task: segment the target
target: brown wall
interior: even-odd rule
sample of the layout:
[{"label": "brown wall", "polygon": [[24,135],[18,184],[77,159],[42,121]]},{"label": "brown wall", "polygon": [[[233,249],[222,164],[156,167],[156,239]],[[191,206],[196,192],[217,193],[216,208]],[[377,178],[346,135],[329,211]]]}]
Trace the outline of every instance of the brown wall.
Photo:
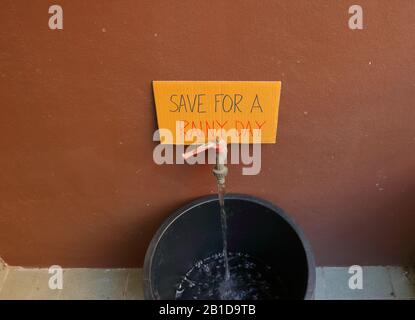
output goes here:
[{"label": "brown wall", "polygon": [[[228,191],[253,194],[274,202],[289,212],[303,229],[311,242],[319,264],[408,264],[415,255],[415,125],[415,1],[357,1],[364,9],[365,31],[352,31],[347,28],[348,7],[356,1],[165,1],[107,0],[35,1],[2,1],[0,13],[0,254],[10,265],[117,266],[141,266],[146,247],[156,228],[174,209],[197,197],[214,192],[214,181],[208,166],[156,166],[152,159],[152,135],[156,126],[151,80],[283,80],[277,145],[263,146],[262,172],[257,176],[241,176],[241,166],[230,166]],[[64,10],[64,31],[48,30],[48,6],[60,3]]]}]

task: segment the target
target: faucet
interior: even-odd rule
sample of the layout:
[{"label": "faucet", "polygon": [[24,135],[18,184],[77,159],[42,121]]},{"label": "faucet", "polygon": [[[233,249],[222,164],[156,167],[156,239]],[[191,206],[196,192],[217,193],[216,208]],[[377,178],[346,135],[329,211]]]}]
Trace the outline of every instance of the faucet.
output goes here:
[{"label": "faucet", "polygon": [[213,174],[217,180],[217,184],[220,185],[225,185],[225,179],[228,172],[228,168],[225,164],[227,157],[227,146],[225,141],[218,138],[217,137],[216,144],[216,163],[213,169]]},{"label": "faucet", "polygon": [[201,145],[194,149],[188,152],[182,154],[183,158],[186,159],[211,148],[215,148],[216,152],[216,162],[214,167],[212,171],[217,181],[217,184],[223,186],[225,185],[225,178],[228,172],[227,166],[225,165],[227,157],[227,146],[226,141],[222,140],[217,137],[216,142],[209,142],[205,144]]}]

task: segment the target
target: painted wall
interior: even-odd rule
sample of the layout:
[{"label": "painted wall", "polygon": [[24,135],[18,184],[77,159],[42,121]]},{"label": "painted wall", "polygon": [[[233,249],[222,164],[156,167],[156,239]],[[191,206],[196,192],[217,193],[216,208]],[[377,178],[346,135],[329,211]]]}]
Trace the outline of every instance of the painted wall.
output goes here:
[{"label": "painted wall", "polygon": [[[415,1],[358,1],[364,10],[364,31],[350,31],[347,25],[350,1],[161,1],[96,1],[7,0],[2,2],[0,13],[0,254],[10,265],[39,266],[140,266],[149,241],[160,223],[176,208],[197,197],[216,192],[210,166],[156,166],[152,159],[153,143],[152,138],[156,123],[151,80],[283,80],[277,145],[263,146],[262,171],[258,176],[241,176],[241,166],[230,166],[228,191],[253,194],[271,201],[284,208],[301,226],[310,240],[319,264],[403,264],[411,262],[415,256],[415,125]],[[48,7],[56,2],[64,8],[64,31],[53,31],[48,28]]]}]

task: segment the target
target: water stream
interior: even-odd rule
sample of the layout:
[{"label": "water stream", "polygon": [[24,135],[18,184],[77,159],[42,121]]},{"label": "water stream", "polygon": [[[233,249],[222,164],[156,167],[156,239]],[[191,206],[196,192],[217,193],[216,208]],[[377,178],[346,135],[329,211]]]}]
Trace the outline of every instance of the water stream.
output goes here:
[{"label": "water stream", "polygon": [[228,255],[227,234],[227,216],[225,208],[224,198],[225,194],[225,184],[222,184],[218,183],[218,195],[220,208],[221,222],[222,235],[223,245],[223,255],[224,259],[225,275],[224,280],[229,282],[230,278],[229,263]]}]

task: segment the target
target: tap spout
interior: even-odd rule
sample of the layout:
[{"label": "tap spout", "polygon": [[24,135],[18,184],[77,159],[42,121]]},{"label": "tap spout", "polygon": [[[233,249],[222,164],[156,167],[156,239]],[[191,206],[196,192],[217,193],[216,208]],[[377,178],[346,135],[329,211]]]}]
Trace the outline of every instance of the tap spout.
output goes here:
[{"label": "tap spout", "polygon": [[225,164],[227,159],[227,148],[226,141],[218,139],[217,138],[216,151],[216,163],[213,169],[213,174],[217,180],[218,185],[225,185],[225,179],[228,172],[228,168]]}]

